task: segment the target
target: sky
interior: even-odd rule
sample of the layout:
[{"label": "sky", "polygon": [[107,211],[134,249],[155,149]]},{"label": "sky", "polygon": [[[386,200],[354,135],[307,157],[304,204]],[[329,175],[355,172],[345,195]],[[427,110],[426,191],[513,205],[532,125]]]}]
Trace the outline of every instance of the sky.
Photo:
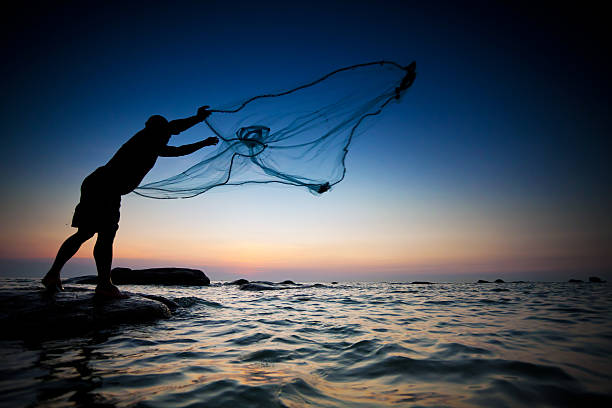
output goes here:
[{"label": "sky", "polygon": [[[186,200],[153,200],[130,194],[122,198],[120,230],[115,241],[113,266],[138,267],[179,266],[201,268],[214,280],[237,278],[315,280],[470,281],[476,279],[564,280],[595,275],[612,278],[612,222],[607,210],[612,207],[612,172],[609,165],[610,107],[609,51],[605,39],[611,36],[603,12],[592,5],[578,9],[542,1],[537,8],[521,2],[469,2],[458,5],[453,2],[330,1],[320,2],[218,2],[152,2],[146,5],[105,2],[53,2],[9,10],[2,16],[2,124],[0,171],[4,193],[0,208],[0,275],[37,276],[45,274],[61,242],[75,231],[69,226],[82,180],[111,157],[155,113],[173,119],[194,115],[199,105],[219,106],[265,92],[291,88],[343,66],[384,59],[404,64],[417,61],[417,78],[412,88],[354,143],[347,157],[347,178],[328,193],[315,197],[302,188],[258,185],[220,188]],[[65,267],[65,276],[95,273],[91,239]],[[203,125],[171,139],[177,145],[211,136]],[[146,180],[154,180],[155,168]]]}]

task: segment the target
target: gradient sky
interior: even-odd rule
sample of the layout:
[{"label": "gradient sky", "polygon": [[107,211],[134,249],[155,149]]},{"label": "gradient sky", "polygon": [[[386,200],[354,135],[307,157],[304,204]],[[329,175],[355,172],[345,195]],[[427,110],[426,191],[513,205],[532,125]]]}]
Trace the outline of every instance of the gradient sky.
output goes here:
[{"label": "gradient sky", "polygon": [[[485,3],[413,5],[408,2],[327,1],[323,2],[173,2],[152,6],[69,3],[9,11],[2,18],[2,121],[4,125],[0,165],[4,192],[0,210],[0,265],[4,274],[44,274],[63,239],[75,230],[69,226],[82,179],[103,163],[155,113],[171,119],[193,115],[199,105],[217,106],[269,91],[290,88],[343,66],[384,59],[406,64],[416,59],[418,78],[401,103],[391,107],[371,129],[355,141],[347,159],[347,178],[331,192],[316,198],[303,189],[280,186],[223,187],[188,200],[153,200],[131,195],[123,197],[120,228],[115,243],[115,266],[186,266],[203,268],[213,280],[243,276],[251,279],[342,280],[468,280],[484,278],[563,280],[597,274],[612,279],[611,169],[609,164],[610,106],[609,46],[610,30],[601,10],[564,8],[558,4],[530,8],[514,2],[493,7]],[[76,274],[95,273],[91,261],[92,241],[81,249],[66,271]],[[202,125],[172,139],[171,144],[188,143],[210,135]]]}]

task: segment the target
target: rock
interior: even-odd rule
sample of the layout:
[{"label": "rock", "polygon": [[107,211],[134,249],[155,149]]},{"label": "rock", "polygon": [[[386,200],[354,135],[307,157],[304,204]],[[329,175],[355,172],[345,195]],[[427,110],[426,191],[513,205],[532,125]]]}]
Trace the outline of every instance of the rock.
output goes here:
[{"label": "rock", "polygon": [[256,291],[269,290],[275,290],[282,289],[273,283],[268,281],[252,281],[254,282],[249,282],[245,284],[240,285],[240,290]]},{"label": "rock", "polygon": [[298,289],[312,288],[327,287],[321,283],[311,284],[306,284],[294,283],[291,281],[287,281],[276,283],[268,281],[253,281],[240,285],[239,289],[249,291],[260,291],[275,290]]},{"label": "rock", "polygon": [[171,312],[177,311],[175,310],[182,306],[180,305],[174,301],[163,297],[162,296],[145,294],[138,294],[138,295],[143,297],[149,299],[160,302],[166,305]]},{"label": "rock", "polygon": [[497,279],[493,282],[496,283],[505,283],[505,281],[501,279]]},{"label": "rock", "polygon": [[228,285],[241,285],[248,284],[249,282],[248,280],[244,279],[240,279],[233,281],[229,283],[225,283]]},{"label": "rock", "polygon": [[490,283],[489,281],[485,280],[478,280],[477,283]]},{"label": "rock", "polygon": [[568,282],[571,283],[584,283],[584,281],[583,280],[575,279],[569,279]]},{"label": "rock", "polygon": [[184,268],[155,268],[138,270],[134,270],[127,268],[114,268],[111,272],[112,281],[118,284],[133,284],[156,285],[169,285],[192,286],[210,286],[210,279],[200,270]]},{"label": "rock", "polygon": [[598,277],[594,276],[590,277],[589,278],[589,282],[594,283],[604,283],[605,281]]},{"label": "rock", "polygon": [[[210,279],[200,270],[184,268],[154,268],[137,270],[133,270],[129,268],[114,268],[111,272],[111,277],[114,284],[121,285],[129,284],[136,285],[160,285],[193,286],[210,286]],[[65,280],[65,283],[90,284],[97,284],[97,276],[89,275]]]},{"label": "rock", "polygon": [[64,285],[65,284],[93,284],[93,285],[97,284],[97,275],[84,275],[86,276],[81,276],[67,279],[63,280]]},{"label": "rock", "polygon": [[[316,285],[308,285],[297,283],[291,280],[285,280],[281,282],[261,281],[249,281],[245,279],[240,279],[227,283],[225,285],[239,285],[241,290],[266,290],[289,289],[298,288],[319,287]],[[332,282],[332,284],[336,284],[339,282]],[[318,285],[325,286],[320,284]]]},{"label": "rock", "polygon": [[84,334],[92,330],[125,323],[142,323],[170,317],[171,311],[168,305],[172,306],[173,302],[165,298],[129,293],[130,297],[126,299],[108,299],[95,296],[93,290],[67,287],[65,292],[51,294],[44,292],[41,288],[25,287],[20,289],[0,290],[0,324],[3,329],[0,333],[0,338],[13,338],[37,340],[50,338],[67,337]]},{"label": "rock", "polygon": [[424,281],[413,281],[415,282],[411,282],[411,284],[432,284],[432,282]]},{"label": "rock", "polygon": [[331,285],[338,284],[338,282],[336,281],[334,281],[330,283],[333,284]]}]

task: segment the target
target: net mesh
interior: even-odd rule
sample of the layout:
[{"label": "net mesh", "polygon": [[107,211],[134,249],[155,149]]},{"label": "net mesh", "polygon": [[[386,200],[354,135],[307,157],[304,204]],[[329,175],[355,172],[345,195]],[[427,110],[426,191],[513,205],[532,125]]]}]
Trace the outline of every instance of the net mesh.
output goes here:
[{"label": "net mesh", "polygon": [[338,69],[316,80],[283,92],[255,96],[233,106],[212,109],[205,123],[219,139],[217,147],[199,162],[177,175],[139,186],[134,192],[145,197],[164,199],[193,197],[218,186],[257,183],[278,183],[306,188],[314,194],[323,194],[344,179],[346,172],[345,161],[353,139],[367,129],[387,105],[398,100],[415,79],[415,62],[405,67],[390,61],[378,61]]}]

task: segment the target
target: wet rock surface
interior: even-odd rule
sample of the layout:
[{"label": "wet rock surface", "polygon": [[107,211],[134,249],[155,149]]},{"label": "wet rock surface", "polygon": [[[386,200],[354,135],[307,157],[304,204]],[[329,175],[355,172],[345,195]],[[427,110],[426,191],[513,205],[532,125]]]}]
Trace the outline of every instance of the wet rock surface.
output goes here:
[{"label": "wet rock surface", "polygon": [[242,278],[225,284],[226,285],[234,285],[239,286],[239,290],[256,291],[274,290],[291,289],[295,289],[315,287],[326,287],[325,285],[318,283],[312,284],[308,284],[296,283],[291,280],[286,280],[281,282],[261,281],[251,281]]},{"label": "wet rock surface", "polygon": [[225,285],[241,285],[249,283],[249,281],[241,278],[228,283]]},{"label": "wet rock surface", "polygon": [[325,287],[325,285],[319,283],[311,284],[305,284],[295,283],[289,280],[284,281],[276,283],[268,281],[254,281],[241,284],[239,288],[240,290],[255,291],[275,290],[292,289],[300,289],[314,287]]},{"label": "wet rock surface", "polygon": [[[203,271],[195,269],[181,268],[154,268],[144,269],[114,268],[111,272],[111,277],[114,283],[118,285],[128,284],[137,285],[154,285],[199,286],[210,286],[210,280]],[[97,276],[93,275],[88,275],[65,280],[65,283],[88,284],[97,284]]]},{"label": "wet rock surface", "polygon": [[176,306],[173,301],[160,297],[124,292],[130,296],[126,299],[110,299],[97,296],[93,290],[67,286],[65,292],[53,293],[46,293],[41,287],[28,287],[0,290],[0,323],[4,329],[0,333],[0,338],[30,339],[35,340],[53,338],[67,337],[86,333],[92,330],[119,324],[151,322],[163,318],[169,318]]}]

